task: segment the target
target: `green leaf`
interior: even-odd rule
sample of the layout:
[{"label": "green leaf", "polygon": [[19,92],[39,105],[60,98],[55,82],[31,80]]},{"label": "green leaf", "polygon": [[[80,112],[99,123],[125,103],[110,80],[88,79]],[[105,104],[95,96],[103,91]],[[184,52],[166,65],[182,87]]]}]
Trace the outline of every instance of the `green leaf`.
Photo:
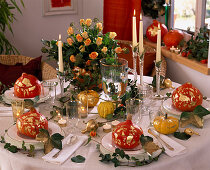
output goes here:
[{"label": "green leaf", "polygon": [[143,147],[147,142],[153,142],[153,138],[149,136],[145,136],[142,134],[140,138],[140,141]]},{"label": "green leaf", "polygon": [[188,140],[191,136],[183,132],[174,132],[174,137],[175,137],[182,140]]},{"label": "green leaf", "polygon": [[194,114],[200,116],[198,117],[203,118],[203,116],[205,116],[209,114],[210,114],[210,111],[209,111],[202,106],[200,105],[198,105],[193,111]]},{"label": "green leaf", "polygon": [[3,136],[1,136],[1,140],[0,143],[5,143],[5,140]]},{"label": "green leaf", "polygon": [[16,146],[12,145],[7,149],[11,152],[14,153],[18,152],[18,148]]},{"label": "green leaf", "polygon": [[193,112],[182,112],[181,117],[180,115],[180,120],[185,119],[191,118],[189,117],[192,116]]},{"label": "green leaf", "polygon": [[60,133],[56,133],[52,135],[51,138],[50,137],[52,143],[54,147],[61,150],[62,148],[62,141],[61,140],[65,137],[59,134]]},{"label": "green leaf", "polygon": [[44,133],[45,134],[49,137],[50,137],[50,135],[48,131],[48,130],[41,128],[39,130],[40,133]]},{"label": "green leaf", "polygon": [[22,143],[22,148],[25,152],[27,150],[25,144],[24,140]]},{"label": "green leaf", "polygon": [[72,156],[71,161],[77,163],[81,163],[85,162],[85,157],[84,157],[80,155],[75,156],[77,157],[73,157]]}]

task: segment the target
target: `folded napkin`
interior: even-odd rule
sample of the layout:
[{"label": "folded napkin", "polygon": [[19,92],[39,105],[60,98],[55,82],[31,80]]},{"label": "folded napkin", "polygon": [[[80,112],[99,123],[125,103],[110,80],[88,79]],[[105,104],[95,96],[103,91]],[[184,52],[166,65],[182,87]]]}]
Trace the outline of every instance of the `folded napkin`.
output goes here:
[{"label": "folded napkin", "polygon": [[11,107],[0,107],[0,117],[8,117],[13,116],[12,109]]},{"label": "folded napkin", "polygon": [[175,149],[173,151],[168,149],[163,143],[161,143],[164,147],[165,148],[165,152],[168,156],[173,157],[177,155],[180,155],[186,153],[186,148],[182,145],[175,141],[169,137],[165,135],[161,134],[160,133],[160,138],[163,140],[169,145]]},{"label": "folded napkin", "polygon": [[[44,160],[51,163],[60,164],[64,163],[84,142],[89,138],[86,136],[77,136],[76,143],[73,142],[72,146],[71,143],[67,144],[71,139],[73,136],[74,135],[70,134],[62,141],[63,149],[61,151],[58,149],[54,148],[51,152],[42,157]],[[57,158],[53,158],[53,156],[59,152],[60,151],[60,152],[58,156]]]}]

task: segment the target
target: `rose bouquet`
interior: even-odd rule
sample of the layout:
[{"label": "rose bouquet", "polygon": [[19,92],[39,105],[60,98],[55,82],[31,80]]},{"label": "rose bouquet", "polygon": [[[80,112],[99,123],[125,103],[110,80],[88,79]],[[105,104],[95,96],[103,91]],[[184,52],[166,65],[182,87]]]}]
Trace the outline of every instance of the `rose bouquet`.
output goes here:
[{"label": "rose bouquet", "polygon": [[[114,32],[109,32],[105,34],[102,34],[103,24],[96,19],[93,20],[89,19],[83,20],[85,19],[80,19],[80,29],[77,29],[73,23],[71,23],[67,31],[68,35],[66,42],[63,43],[63,47],[62,49],[65,66],[64,71],[65,69],[65,77],[70,80],[71,84],[80,88],[80,90],[91,89],[97,90],[101,88],[101,80],[100,65],[99,61],[103,58],[107,58],[107,62],[112,62],[116,54],[127,51],[119,47],[115,38],[118,35]],[[48,53],[48,57],[58,60],[58,53],[57,40],[47,41],[42,39],[44,46],[42,49],[42,53]]]}]

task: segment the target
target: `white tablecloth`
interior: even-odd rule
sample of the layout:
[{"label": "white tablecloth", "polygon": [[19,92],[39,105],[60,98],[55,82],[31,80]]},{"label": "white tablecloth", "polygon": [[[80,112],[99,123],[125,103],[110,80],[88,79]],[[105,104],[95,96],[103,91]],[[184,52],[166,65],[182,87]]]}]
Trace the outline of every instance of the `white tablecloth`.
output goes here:
[{"label": "white tablecloth", "polygon": [[[100,154],[96,148],[96,143],[93,141],[86,146],[82,146],[73,156],[80,154],[86,158],[86,161],[83,163],[73,163],[69,158],[65,163],[61,165],[57,165],[45,162],[40,158],[44,155],[42,151],[38,151],[35,157],[31,158],[19,152],[14,154],[9,152],[2,147],[5,145],[0,143],[0,166],[1,170],[60,170],[69,169],[74,170],[83,169],[90,170],[94,169],[96,170],[101,169],[99,170],[115,169],[112,163],[107,164],[100,162],[99,154]],[[175,138],[171,136],[174,140],[178,142],[187,148],[187,152],[185,154],[173,157],[170,157],[164,154],[160,156],[158,161],[142,167],[117,167],[116,169],[130,169],[153,170],[210,170],[210,146],[209,148],[210,141],[210,119],[207,120],[205,120],[204,127],[203,129],[196,129],[196,131],[200,133],[200,136],[192,136],[189,140],[185,141],[180,140]],[[0,117],[0,135],[4,135],[4,130],[11,126],[13,122],[13,117]],[[46,110],[45,104],[40,104],[40,112],[49,117],[49,111]],[[104,135],[101,128],[98,129],[98,134],[102,134],[100,137]],[[160,105],[160,101],[156,100],[152,105]],[[151,78],[147,77],[144,81],[151,82]],[[174,86],[178,86],[179,84],[173,83]],[[93,116],[97,115],[89,115],[89,117]],[[165,94],[166,90],[162,93]],[[44,109],[42,111],[42,105]]]}]

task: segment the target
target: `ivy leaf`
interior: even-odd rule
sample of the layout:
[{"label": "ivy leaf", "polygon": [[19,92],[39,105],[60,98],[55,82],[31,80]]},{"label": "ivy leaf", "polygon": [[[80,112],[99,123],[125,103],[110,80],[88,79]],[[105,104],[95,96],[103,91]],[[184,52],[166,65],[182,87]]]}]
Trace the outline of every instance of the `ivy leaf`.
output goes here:
[{"label": "ivy leaf", "polygon": [[5,143],[5,140],[3,136],[1,136],[1,140],[0,143]]},{"label": "ivy leaf", "polygon": [[85,162],[85,157],[84,157],[80,155],[75,156],[77,157],[73,157],[72,156],[71,161],[77,163],[81,163]]},{"label": "ivy leaf", "polygon": [[25,144],[24,140],[22,143],[22,148],[25,152],[27,150]]},{"label": "ivy leaf", "polygon": [[16,146],[12,145],[7,149],[11,152],[14,153],[18,152],[18,148]]},{"label": "ivy leaf", "polygon": [[149,142],[153,142],[153,138],[149,136],[145,136],[142,134],[140,138],[140,141],[143,147],[145,144],[145,143]]},{"label": "ivy leaf", "polygon": [[4,146],[5,149],[7,149],[12,145],[10,143],[6,143]]},{"label": "ivy leaf", "polygon": [[174,132],[174,137],[175,137],[182,140],[188,140],[191,136],[187,134],[184,132]]},{"label": "ivy leaf", "polygon": [[205,116],[209,114],[210,114],[210,111],[209,111],[200,105],[199,105],[193,110],[194,114],[198,115],[200,118],[204,118],[202,117]]},{"label": "ivy leaf", "polygon": [[62,148],[62,141],[61,140],[65,137],[59,134],[60,133],[56,133],[52,135],[51,138],[50,137],[52,143],[54,147],[61,150]]},{"label": "ivy leaf", "polygon": [[167,97],[170,97],[172,93],[168,92],[166,94]]}]

